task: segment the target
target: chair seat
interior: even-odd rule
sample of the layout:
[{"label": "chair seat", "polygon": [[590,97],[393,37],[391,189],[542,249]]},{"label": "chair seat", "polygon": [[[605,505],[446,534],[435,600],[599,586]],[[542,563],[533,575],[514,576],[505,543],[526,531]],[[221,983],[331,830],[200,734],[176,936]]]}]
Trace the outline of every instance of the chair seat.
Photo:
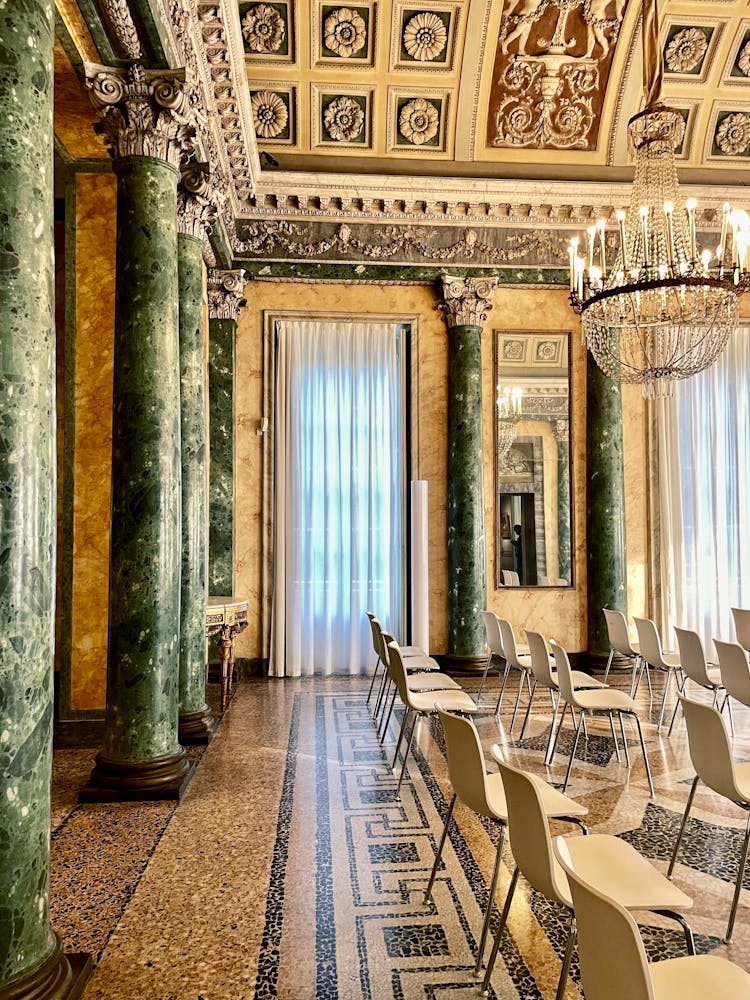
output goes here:
[{"label": "chair seat", "polygon": [[406,679],[407,685],[410,691],[417,692],[435,691],[462,690],[461,686],[448,675],[441,674],[438,672],[433,671],[425,673],[408,675]]},{"label": "chair seat", "polygon": [[407,673],[421,673],[441,670],[437,661],[425,654],[414,654],[404,657],[404,665]]},{"label": "chair seat", "polygon": [[425,692],[409,692],[408,698],[410,707],[419,712],[426,712],[430,713],[435,711],[436,701],[444,710],[465,713],[477,713],[477,707],[470,695],[463,690],[454,690],[436,691],[431,693]]},{"label": "chair seat", "polygon": [[424,650],[418,647],[412,645],[400,646],[402,657],[406,658],[411,657],[427,657],[429,654]]},{"label": "chair seat", "polygon": [[702,955],[670,959],[649,964],[654,1000],[704,1000],[709,997],[713,1000],[734,1000],[750,996],[750,975],[735,964],[715,955]]},{"label": "chair seat", "polygon": [[735,779],[737,787],[743,794],[744,801],[750,803],[750,762],[735,762],[733,766]]},{"label": "chair seat", "polygon": [[[574,690],[597,689],[603,689],[608,688],[608,685],[581,671],[574,670],[570,672]],[[557,671],[553,670],[551,673],[551,677],[554,683],[559,686],[557,675]]]},{"label": "chair seat", "polygon": [[[534,774],[528,774],[539,791],[546,814],[549,818],[560,817],[582,817],[588,814],[588,808],[571,799],[551,786],[542,778]],[[487,797],[496,818],[507,822],[507,806],[501,773],[493,773],[486,776]],[[491,749],[492,756],[501,763],[504,759],[499,747],[495,744]]]},{"label": "chair seat", "polygon": [[632,698],[624,692],[611,688],[600,690],[583,690],[575,692],[575,700],[578,706],[589,711],[623,711],[636,713],[636,705]]},{"label": "chair seat", "polygon": [[664,664],[669,668],[681,668],[681,658],[678,653],[670,652],[663,652],[662,657]]},{"label": "chair seat", "polygon": [[566,838],[565,843],[569,853],[574,871],[585,881],[603,893],[615,899],[628,910],[672,910],[681,912],[692,907],[692,900],[660,872],[632,846],[618,837],[606,834],[592,834],[588,836]]}]

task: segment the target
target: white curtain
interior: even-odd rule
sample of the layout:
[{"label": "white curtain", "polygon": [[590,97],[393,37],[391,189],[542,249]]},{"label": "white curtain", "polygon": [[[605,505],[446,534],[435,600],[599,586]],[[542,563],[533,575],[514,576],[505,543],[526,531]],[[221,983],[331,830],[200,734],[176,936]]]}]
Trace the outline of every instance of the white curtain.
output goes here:
[{"label": "white curtain", "polygon": [[657,403],[660,519],[662,536],[661,582],[662,590],[662,633],[665,647],[676,648],[672,625],[692,628],[702,636],[708,654],[713,656],[712,637],[733,641],[735,637],[731,614],[732,606],[750,607],[750,377],[750,330],[743,327],[732,336],[725,352],[712,368],[676,385],[675,396]]},{"label": "white curtain", "polygon": [[370,610],[399,634],[401,625],[403,542],[402,536],[403,474],[402,420],[399,327],[386,323],[285,320],[276,322],[275,494],[274,499],[275,540],[270,673],[279,676],[364,672],[374,661],[371,632],[364,612]]}]

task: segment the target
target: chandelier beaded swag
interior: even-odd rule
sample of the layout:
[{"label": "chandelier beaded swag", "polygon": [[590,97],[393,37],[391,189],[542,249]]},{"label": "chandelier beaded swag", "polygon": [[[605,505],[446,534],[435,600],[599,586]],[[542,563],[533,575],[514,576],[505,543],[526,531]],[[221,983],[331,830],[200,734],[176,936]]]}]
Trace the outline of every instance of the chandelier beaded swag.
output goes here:
[{"label": "chandelier beaded swag", "polygon": [[718,247],[699,250],[696,233],[696,200],[680,196],[674,152],[683,140],[685,125],[681,115],[661,102],[663,62],[656,0],[643,0],[643,63],[644,109],[629,120],[628,137],[635,159],[635,174],[629,210],[616,212],[619,246],[611,261],[607,260],[607,225],[603,218],[587,230],[586,240],[572,239],[569,248],[571,305],[581,316],[583,337],[598,366],[615,381],[642,384],[644,397],[671,396],[674,382],[708,368],[719,357],[738,322],[738,299],[750,278],[750,215],[725,203],[722,210],[721,231]]}]

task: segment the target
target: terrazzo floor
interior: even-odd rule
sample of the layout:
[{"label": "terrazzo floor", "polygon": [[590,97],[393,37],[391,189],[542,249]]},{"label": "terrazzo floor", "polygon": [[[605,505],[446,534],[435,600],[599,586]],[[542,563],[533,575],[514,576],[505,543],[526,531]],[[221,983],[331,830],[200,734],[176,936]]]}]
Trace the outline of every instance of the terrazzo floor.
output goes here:
[{"label": "terrazzo floor", "polygon": [[[395,779],[390,769],[397,718],[381,751],[365,701],[369,682],[362,679],[243,680],[209,748],[193,751],[198,767],[181,803],[78,805],[75,798],[92,765],[96,749],[64,749],[54,753],[51,919],[69,951],[89,951],[97,964],[84,1000],[261,1000],[265,998],[367,1000],[480,997],[473,969],[494,855],[495,829],[459,803],[430,903],[422,901],[450,792],[440,725],[422,722],[400,802],[395,801]],[[692,779],[684,723],[678,719],[671,739],[647,722],[644,729],[657,794],[651,799],[634,729],[630,732],[632,771],[617,763],[607,723],[591,722],[588,743],[581,739],[568,793],[589,807],[588,829],[622,835],[665,872]],[[746,876],[732,945],[723,944],[746,814],[700,786],[674,880],[695,901],[690,917],[699,951],[726,955],[750,971],[750,875]],[[489,995],[504,1000],[550,1000],[555,995],[567,917],[520,881]],[[549,709],[540,698],[522,743],[506,733],[514,692],[508,690],[499,722],[491,713],[476,719],[485,749],[499,741],[510,761],[561,783],[570,746],[565,733],[549,770],[543,764]],[[684,953],[684,936],[673,924],[656,918],[643,935],[652,960]],[[735,760],[750,760],[750,710],[736,709]],[[506,843],[497,896],[501,908],[513,866],[511,848]],[[575,961],[566,1000],[580,997]],[[645,692],[638,697],[648,719]],[[493,678],[487,700],[498,690]]]}]

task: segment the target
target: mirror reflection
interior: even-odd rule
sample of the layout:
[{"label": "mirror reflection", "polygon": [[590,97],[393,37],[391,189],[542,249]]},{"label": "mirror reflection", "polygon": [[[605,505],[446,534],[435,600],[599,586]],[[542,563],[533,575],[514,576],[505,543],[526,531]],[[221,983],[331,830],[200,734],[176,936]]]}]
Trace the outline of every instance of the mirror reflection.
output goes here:
[{"label": "mirror reflection", "polygon": [[572,570],[570,470],[570,404],[569,333],[495,331],[495,382],[497,389],[495,429],[496,565],[496,586],[545,587],[567,587],[573,585]]}]

